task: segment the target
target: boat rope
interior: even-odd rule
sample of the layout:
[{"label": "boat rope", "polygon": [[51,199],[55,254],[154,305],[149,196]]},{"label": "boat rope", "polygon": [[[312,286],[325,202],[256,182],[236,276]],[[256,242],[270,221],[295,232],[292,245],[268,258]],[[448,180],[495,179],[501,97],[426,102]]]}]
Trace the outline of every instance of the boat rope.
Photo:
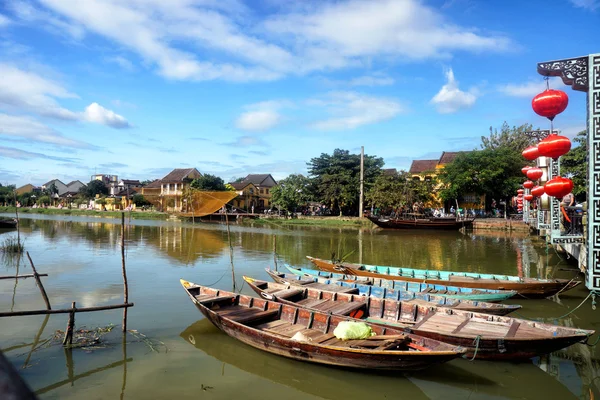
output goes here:
[{"label": "boat rope", "polygon": [[557,296],[562,292],[568,288],[570,289],[571,287],[572,282],[579,276],[579,272],[577,272],[577,273],[561,290],[556,293]]},{"label": "boat rope", "polygon": [[600,340],[600,334],[592,345],[591,343],[590,345],[589,340],[591,336],[587,338],[587,340],[585,344],[590,347],[594,347]]},{"label": "boat rope", "polygon": [[475,346],[475,351],[473,357],[468,361],[474,361],[477,355],[477,354],[479,347],[480,341],[482,336],[481,335],[477,335],[473,342],[473,343]]},{"label": "boat rope", "polygon": [[539,318],[530,318],[526,317],[519,313],[520,312],[514,311],[513,313],[523,319],[534,321],[540,321],[552,319],[552,320],[556,320],[564,318],[568,316],[574,312],[579,308],[591,297],[592,297],[592,309],[595,310],[596,308],[596,300],[595,302],[596,293],[595,291],[591,291],[585,299],[576,307],[565,314],[561,316],[557,317]]}]

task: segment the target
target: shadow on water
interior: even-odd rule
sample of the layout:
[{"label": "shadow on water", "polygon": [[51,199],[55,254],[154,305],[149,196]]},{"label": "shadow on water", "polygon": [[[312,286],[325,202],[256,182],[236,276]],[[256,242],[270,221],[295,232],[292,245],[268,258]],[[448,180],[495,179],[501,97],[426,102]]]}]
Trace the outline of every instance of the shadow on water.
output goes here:
[{"label": "shadow on water", "polygon": [[[429,399],[426,395],[406,377],[397,372],[383,372],[379,371],[370,373],[330,367],[297,361],[274,355],[255,349],[232,338],[221,332],[209,320],[203,319],[193,323],[179,335],[185,340],[208,355],[220,361],[255,375],[318,397],[335,400],[339,399],[396,398],[401,392],[402,398],[411,399]],[[223,374],[227,373],[224,368]]]}]

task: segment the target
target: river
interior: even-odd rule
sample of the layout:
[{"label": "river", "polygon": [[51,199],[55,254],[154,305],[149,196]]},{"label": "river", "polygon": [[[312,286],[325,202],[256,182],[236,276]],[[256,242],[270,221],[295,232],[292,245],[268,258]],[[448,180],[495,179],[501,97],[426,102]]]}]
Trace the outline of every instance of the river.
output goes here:
[{"label": "river", "polygon": [[[415,232],[330,228],[232,225],[230,240],[223,224],[126,220],[126,259],[130,301],[136,304],[128,312],[128,329],[135,330],[123,339],[120,330],[122,309],[76,314],[76,329],[118,325],[102,339],[101,345],[67,351],[50,339],[56,330],[65,330],[67,314],[0,318],[0,347],[40,399],[177,399],[196,398],[225,399],[385,399],[594,399],[600,395],[599,345],[591,348],[581,343],[559,352],[522,363],[457,360],[419,372],[406,374],[357,372],[294,361],[255,350],[217,331],[194,307],[180,285],[179,278],[228,290],[233,289],[229,242],[232,246],[236,289],[251,295],[251,290],[243,284],[242,275],[266,279],[265,267],[274,265],[274,237],[276,241],[278,267],[285,263],[309,267],[306,255],[330,259],[332,252],[348,261],[419,268],[477,271],[537,277],[551,276],[571,279],[578,271],[536,237],[499,232]],[[50,275],[42,278],[53,309],[69,308],[73,300],[80,307],[122,303],[120,220],[65,216],[28,216],[21,220],[21,235],[39,273]],[[518,313],[528,318],[547,318],[547,322],[600,331],[600,311],[591,310],[590,301],[563,319],[553,319],[572,311],[588,294],[583,284],[556,299],[508,301],[525,307]],[[1,311],[43,309],[45,305],[33,279],[0,280],[0,307]],[[29,263],[3,257],[0,275],[32,273]],[[0,242],[17,233],[3,231]]]}]

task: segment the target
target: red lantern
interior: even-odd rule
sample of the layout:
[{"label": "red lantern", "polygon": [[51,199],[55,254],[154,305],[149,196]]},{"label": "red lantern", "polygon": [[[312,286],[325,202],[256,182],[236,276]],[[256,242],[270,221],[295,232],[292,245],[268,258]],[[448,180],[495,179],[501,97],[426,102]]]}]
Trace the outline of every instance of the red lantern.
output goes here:
[{"label": "red lantern", "polygon": [[535,197],[540,197],[545,193],[544,186],[535,186],[531,191],[531,195],[532,195]]},{"label": "red lantern", "polygon": [[537,147],[535,146],[530,146],[523,151],[522,154],[524,158],[531,161],[537,159],[540,155]]},{"label": "red lantern", "polygon": [[534,196],[530,194],[526,194],[528,195],[524,195],[524,199],[530,202],[534,199]]},{"label": "red lantern", "polygon": [[535,113],[539,115],[547,118],[552,121],[554,117],[564,111],[568,104],[568,97],[566,93],[560,90],[548,89],[534,97],[532,101],[532,107]]},{"label": "red lantern", "polygon": [[543,174],[543,170],[542,169],[537,167],[532,167],[534,168],[529,169],[526,174],[528,178],[535,181],[541,178]]},{"label": "red lantern", "polygon": [[527,189],[532,189],[534,187],[534,183],[533,182],[528,180],[523,183],[523,187]]},{"label": "red lantern", "polygon": [[523,170],[521,170],[524,175],[527,175],[527,172],[531,169],[533,168],[530,166],[526,166],[521,169]]},{"label": "red lantern", "polygon": [[545,192],[550,196],[558,198],[561,198],[568,194],[572,191],[573,187],[573,182],[569,179],[558,176],[547,182],[544,186]]},{"label": "red lantern", "polygon": [[521,195],[524,193],[524,190],[522,189],[518,189],[517,192],[520,196]]},{"label": "red lantern", "polygon": [[538,151],[540,155],[553,158],[557,158],[565,154],[569,151],[571,147],[571,143],[570,139],[564,136],[553,134],[544,139],[538,143]]}]

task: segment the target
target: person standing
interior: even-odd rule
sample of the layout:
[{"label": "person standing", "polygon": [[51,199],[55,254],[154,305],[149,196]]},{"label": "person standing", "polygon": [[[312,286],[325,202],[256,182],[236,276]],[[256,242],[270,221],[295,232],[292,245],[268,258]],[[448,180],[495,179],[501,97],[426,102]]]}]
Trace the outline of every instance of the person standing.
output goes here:
[{"label": "person standing", "polygon": [[569,207],[574,205],[574,201],[575,199],[573,194],[571,192],[563,197],[561,203],[563,207]]}]

